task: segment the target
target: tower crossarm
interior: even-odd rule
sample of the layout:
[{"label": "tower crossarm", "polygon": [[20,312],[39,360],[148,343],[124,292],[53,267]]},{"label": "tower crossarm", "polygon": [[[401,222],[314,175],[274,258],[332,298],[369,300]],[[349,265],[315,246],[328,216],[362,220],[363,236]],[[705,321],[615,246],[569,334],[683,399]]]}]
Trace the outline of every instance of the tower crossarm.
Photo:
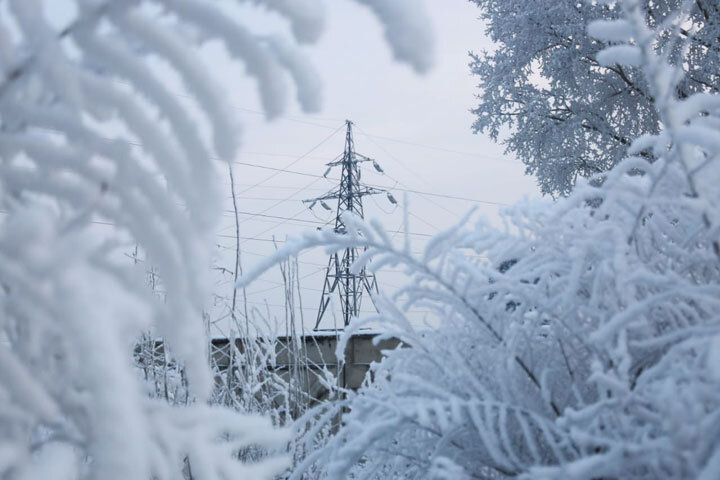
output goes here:
[{"label": "tower crossarm", "polygon": [[326,164],[326,166],[331,167],[342,165],[345,163],[349,163],[356,164],[366,162],[376,162],[376,160],[365,156],[356,152],[352,152],[351,158],[348,159],[344,157],[342,157]]},{"label": "tower crossarm", "polygon": [[[383,194],[388,192],[385,190],[372,187],[361,187],[354,190],[353,193],[354,196],[359,197],[369,195]],[[311,203],[326,200],[340,199],[344,196],[341,192],[337,191],[333,191],[325,195],[317,197],[311,199],[307,199],[303,200],[303,203]]]},{"label": "tower crossarm", "polygon": [[312,204],[319,201],[326,200],[338,199],[341,195],[339,191],[335,190],[324,195],[317,197],[316,197],[309,199],[302,200],[303,203],[308,203]]}]

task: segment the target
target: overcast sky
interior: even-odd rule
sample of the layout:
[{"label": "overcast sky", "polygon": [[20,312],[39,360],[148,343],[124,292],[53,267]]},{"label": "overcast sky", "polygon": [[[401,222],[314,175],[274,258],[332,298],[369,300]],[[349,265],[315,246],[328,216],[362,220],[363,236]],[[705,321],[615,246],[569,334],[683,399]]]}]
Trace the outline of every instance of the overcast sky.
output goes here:
[{"label": "overcast sky", "polygon": [[[417,75],[410,67],[394,62],[377,20],[368,9],[350,0],[326,0],[327,28],[318,43],[304,48],[320,74],[324,85],[324,105],[320,113],[304,115],[294,100],[283,118],[267,123],[259,105],[255,82],[247,77],[241,64],[231,61],[219,44],[210,43],[202,49],[204,64],[217,80],[242,130],[242,148],[234,164],[242,221],[240,233],[246,269],[273,250],[272,237],[281,241],[288,235],[332,221],[334,214],[318,206],[310,212],[301,200],[320,195],[336,186],[338,173],[332,172],[328,179],[313,177],[325,173],[326,163],[342,153],[344,145],[344,120],[354,121],[356,151],[376,159],[387,175],[379,175],[370,167],[363,170],[363,181],[389,188],[402,204],[404,194],[401,189],[432,193],[408,195],[415,251],[422,250],[428,235],[450,225],[472,208],[497,223],[498,209],[525,196],[539,196],[534,179],[524,175],[522,165],[485,136],[471,133],[472,115],[469,111],[475,104],[476,80],[470,74],[468,52],[491,48],[477,15],[477,7],[466,0],[425,0],[435,38],[435,66],[426,76]],[[300,259],[304,311],[310,324],[314,323],[327,257],[322,251],[305,253]],[[287,25],[272,16],[231,0],[219,0],[219,4],[255,33],[290,33]],[[271,314],[283,319],[284,314],[282,289],[278,272],[273,270],[247,289],[251,306],[271,305]],[[232,220],[228,181],[225,175],[226,209],[217,237],[217,263],[232,269],[233,265],[234,224]],[[377,218],[390,230],[401,229],[401,209],[390,204],[384,196],[365,197],[365,216]],[[402,275],[384,270],[378,276],[381,290],[391,292],[404,281]],[[61,26],[74,15],[64,2],[57,2],[47,14]],[[215,293],[229,296],[231,289],[230,277],[219,275]],[[168,72],[168,89],[182,96],[182,88]],[[366,299],[363,311],[373,309]],[[288,169],[281,173],[271,169]]]},{"label": "overcast sky", "polygon": [[[318,44],[306,48],[324,82],[324,108],[317,114],[304,116],[294,102],[285,118],[267,124],[260,110],[253,83],[244,76],[242,67],[228,62],[216,49],[208,48],[207,60],[219,73],[230,103],[244,128],[243,147],[237,161],[279,168],[320,176],[326,170],[324,164],[343,151],[345,118],[355,122],[356,151],[377,159],[388,175],[376,175],[372,168],[365,168],[363,180],[375,184],[480,200],[476,202],[413,194],[409,195],[412,233],[429,234],[449,225],[475,205],[480,213],[496,220],[498,208],[526,196],[538,196],[534,180],[524,175],[521,163],[503,154],[503,149],[484,136],[471,134],[472,115],[468,110],[475,105],[476,81],[468,72],[468,51],[490,48],[474,5],[464,0],[431,0],[426,2],[436,40],[436,59],[434,69],[424,77],[416,74],[407,66],[394,63],[380,26],[368,9],[348,0],[328,1],[327,29]],[[236,163],[235,168],[242,211],[274,217],[244,215],[241,230],[246,268],[272,250],[271,236],[280,240],[301,229],[316,226],[309,222],[332,221],[333,215],[317,205],[312,213],[300,202],[331,189],[336,182],[290,173],[280,173]],[[312,323],[316,314],[327,256],[320,251],[301,256],[304,313]],[[278,272],[271,272],[248,289],[251,305],[258,306],[266,299],[273,306],[283,303]],[[365,198],[366,215],[380,219],[390,230],[400,229],[401,215],[384,197]],[[378,276],[381,289],[393,291],[403,278],[395,272],[381,272]],[[278,31],[278,24],[264,16],[251,17],[254,30]],[[219,235],[232,235],[234,228],[228,212]],[[417,251],[424,247],[426,236],[413,235]],[[217,243],[230,246],[233,239],[220,236]],[[403,192],[394,190],[394,196],[402,202]],[[272,312],[282,317],[283,309],[277,308]],[[367,299],[362,310],[372,310]],[[223,261],[233,265],[226,252]]]}]

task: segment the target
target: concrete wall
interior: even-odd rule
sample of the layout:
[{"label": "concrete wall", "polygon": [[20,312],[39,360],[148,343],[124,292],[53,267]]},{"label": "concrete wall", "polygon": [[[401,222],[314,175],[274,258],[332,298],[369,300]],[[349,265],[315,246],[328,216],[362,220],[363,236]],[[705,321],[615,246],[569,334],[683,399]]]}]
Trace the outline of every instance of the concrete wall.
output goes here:
[{"label": "concrete wall", "polygon": [[[304,378],[307,378],[306,393],[317,402],[328,397],[328,389],[318,377],[325,368],[338,378],[340,386],[356,390],[362,383],[372,362],[379,362],[382,356],[381,351],[397,348],[399,341],[395,339],[381,340],[377,346],[372,343],[377,333],[358,332],[349,339],[345,351],[345,363],[338,366],[338,359],[335,354],[338,336],[322,332],[314,332],[309,334],[299,336],[293,346],[293,337],[280,336],[275,338],[275,364],[269,366],[286,379],[299,371],[303,371]],[[223,370],[227,369],[230,361],[229,339],[213,339],[212,357],[214,362]],[[244,345],[242,339],[235,339],[237,349],[243,353]]]}]

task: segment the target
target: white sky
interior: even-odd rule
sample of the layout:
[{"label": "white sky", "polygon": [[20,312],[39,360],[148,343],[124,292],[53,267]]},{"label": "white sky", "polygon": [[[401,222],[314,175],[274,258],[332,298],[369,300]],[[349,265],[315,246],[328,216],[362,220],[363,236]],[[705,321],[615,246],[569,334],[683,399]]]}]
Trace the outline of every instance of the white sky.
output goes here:
[{"label": "white sky", "polygon": [[[284,118],[268,123],[262,115],[254,82],[245,75],[243,66],[230,60],[221,47],[212,43],[202,49],[204,62],[218,82],[243,129],[242,148],[235,161],[322,176],[327,162],[344,151],[344,119],[355,121],[356,151],[376,159],[387,174],[382,177],[367,164],[362,179],[368,183],[478,200],[474,201],[410,194],[411,230],[416,252],[423,249],[427,236],[453,223],[474,206],[478,213],[496,221],[498,209],[527,195],[538,196],[534,178],[524,176],[522,164],[503,154],[503,149],[488,138],[471,133],[472,115],[468,110],[475,106],[476,80],[469,73],[467,52],[491,48],[477,15],[477,7],[466,0],[426,0],[436,42],[436,66],[425,76],[416,75],[408,66],[394,63],[380,26],[368,9],[349,0],[327,0],[327,27],[319,42],[305,48],[324,82],[324,108],[315,115],[304,115],[293,100]],[[301,201],[322,194],[336,185],[330,180],[236,164],[235,171],[242,217],[241,232],[245,269],[273,250],[272,237],[281,240],[294,233],[334,219],[331,213],[318,206],[311,213]],[[322,251],[305,253],[300,259],[305,326],[314,324],[327,257]],[[279,273],[273,269],[247,289],[250,306],[260,307],[265,300],[271,305],[270,312],[284,324],[283,294]],[[290,31],[279,19],[228,0],[219,3],[256,33]],[[233,267],[233,251],[226,249],[234,244],[228,179],[223,179],[227,197],[226,211],[217,236],[218,265]],[[378,218],[389,230],[401,229],[401,209],[393,207],[383,196],[364,199],[366,217]],[[377,275],[381,291],[392,292],[404,279],[398,272],[383,271]],[[47,14],[61,25],[73,15],[64,2],[53,3]],[[219,275],[215,293],[222,296],[231,295],[231,277]],[[171,74],[167,76],[168,89],[183,91]],[[395,189],[392,194],[402,203],[404,193]],[[362,311],[373,311],[368,298]],[[289,221],[274,217],[293,217]]]},{"label": "white sky", "polygon": [[[328,26],[319,43],[306,49],[324,81],[324,108],[317,115],[302,115],[294,103],[286,118],[266,124],[260,110],[252,82],[243,77],[241,68],[231,65],[217,70],[237,73],[220,76],[230,102],[244,127],[243,149],[237,160],[281,169],[292,163],[290,170],[322,176],[326,162],[343,151],[344,128],[307,156],[293,163],[342,125],[346,117],[356,123],[355,150],[378,160],[387,174],[384,178],[366,166],[363,181],[393,187],[398,180],[405,188],[487,201],[483,203],[409,194],[412,233],[432,233],[452,223],[475,205],[479,213],[496,219],[499,204],[511,203],[526,195],[538,195],[534,179],[524,176],[522,164],[503,154],[503,149],[486,137],[471,133],[472,116],[468,111],[475,105],[476,79],[469,74],[467,51],[490,48],[474,5],[465,0],[431,0],[426,2],[436,36],[436,62],[433,71],[420,77],[407,66],[394,63],[378,22],[366,8],[346,0],[328,0]],[[332,221],[333,214],[316,205],[313,213],[306,210],[300,200],[318,195],[335,186],[332,181],[235,165],[242,211],[285,217],[309,221]],[[245,268],[272,250],[271,237],[281,238],[314,224],[310,223],[244,215],[240,236],[255,238],[243,241]],[[320,251],[302,255],[303,299],[307,325],[315,320],[327,257]],[[270,272],[248,289],[249,301],[282,304],[282,289],[278,272]],[[389,230],[400,229],[402,213],[381,196],[365,200],[366,216],[378,217]],[[382,272],[378,276],[380,288],[391,292],[403,279],[398,273]],[[258,17],[254,29],[273,28],[277,25]],[[221,233],[230,235],[234,229],[228,212]],[[416,251],[423,248],[427,237],[413,236]],[[222,63],[221,56],[212,50],[213,68]],[[232,245],[232,238],[219,237],[219,244]],[[282,320],[284,309],[277,308],[273,310]],[[402,202],[403,193],[396,190],[394,196]],[[373,308],[366,299],[362,310]],[[227,266],[233,263],[226,254]]]}]

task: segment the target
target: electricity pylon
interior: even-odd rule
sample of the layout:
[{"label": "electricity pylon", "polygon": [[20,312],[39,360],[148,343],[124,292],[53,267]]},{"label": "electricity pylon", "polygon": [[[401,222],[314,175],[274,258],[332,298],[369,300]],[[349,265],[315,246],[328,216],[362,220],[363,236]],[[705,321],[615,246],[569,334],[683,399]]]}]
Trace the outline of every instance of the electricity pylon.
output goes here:
[{"label": "electricity pylon", "polygon": [[[341,234],[347,233],[342,217],[345,212],[350,212],[364,219],[362,199],[365,196],[385,193],[391,203],[397,203],[391,194],[385,190],[361,185],[361,176],[360,163],[371,162],[377,171],[383,172],[376,161],[355,152],[351,121],[346,120],[347,127],[344,150],[342,157],[327,164],[328,168],[324,177],[336,166],[342,167],[340,186],[322,196],[307,200],[312,208],[318,201],[325,209],[332,210],[324,201],[337,199],[337,205],[334,232]],[[350,268],[360,254],[359,248],[347,248],[343,251],[332,254],[329,258],[317,318],[314,329],[318,328],[327,309],[332,295],[337,291],[341,301],[344,327],[348,326],[351,319],[359,315],[363,291],[371,296],[379,291],[375,275],[364,267],[357,273],[351,273]]]}]

